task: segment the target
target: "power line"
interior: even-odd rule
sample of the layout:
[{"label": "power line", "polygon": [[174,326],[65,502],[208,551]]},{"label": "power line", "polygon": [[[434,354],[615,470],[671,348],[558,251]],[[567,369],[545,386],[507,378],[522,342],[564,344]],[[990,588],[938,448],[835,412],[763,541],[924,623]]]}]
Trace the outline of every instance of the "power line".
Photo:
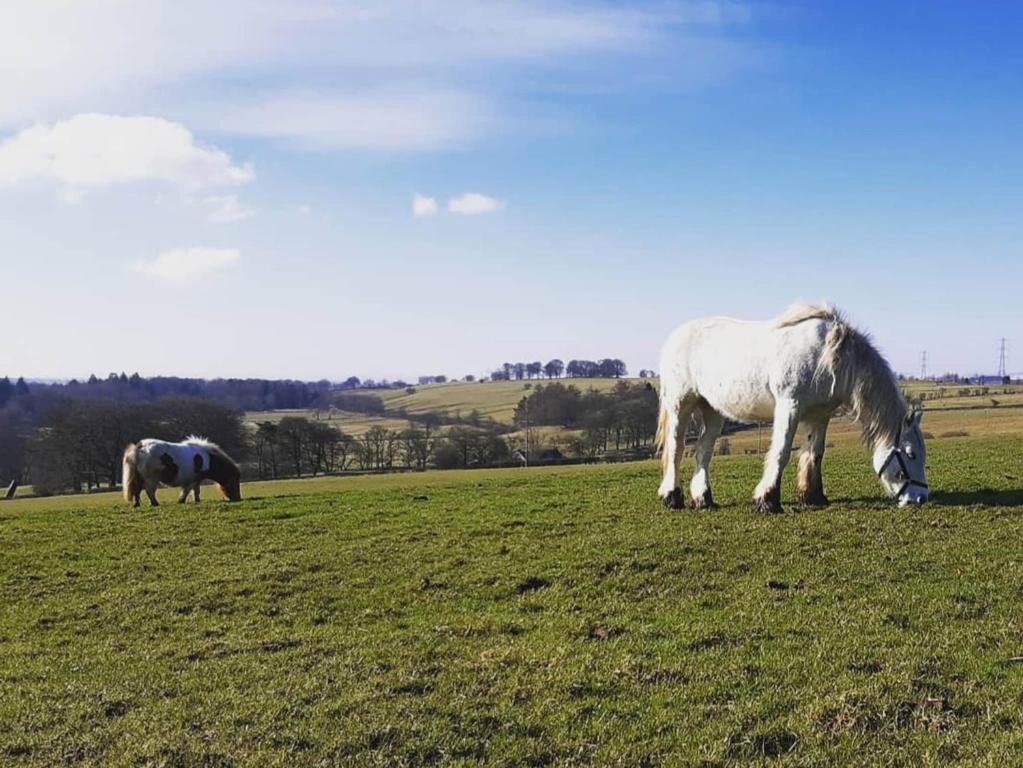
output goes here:
[{"label": "power line", "polygon": [[1007,374],[1007,341],[1004,337],[1000,339],[999,350],[999,358],[998,377],[1004,379]]},{"label": "power line", "polygon": [[921,380],[925,380],[927,377],[927,360],[928,354],[926,350],[924,350],[921,355]]}]

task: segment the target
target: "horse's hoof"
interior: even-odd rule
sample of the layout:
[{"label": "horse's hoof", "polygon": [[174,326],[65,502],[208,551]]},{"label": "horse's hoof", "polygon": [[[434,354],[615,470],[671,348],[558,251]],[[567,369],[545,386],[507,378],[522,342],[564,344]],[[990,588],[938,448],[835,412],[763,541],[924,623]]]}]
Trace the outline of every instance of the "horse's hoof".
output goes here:
[{"label": "horse's hoof", "polygon": [[801,506],[816,508],[823,508],[829,506],[830,502],[823,493],[817,494],[799,494],[798,501]]},{"label": "horse's hoof", "polygon": [[674,510],[680,510],[684,508],[684,503],[681,488],[675,488],[666,496],[662,498],[662,502],[667,509]]},{"label": "horse's hoof", "polygon": [[766,514],[779,514],[784,511],[779,499],[770,496],[753,500],[753,508],[755,512]]},{"label": "horse's hoof", "polygon": [[714,510],[719,508],[719,506],[714,500],[711,491],[707,490],[701,497],[693,497],[694,510]]}]

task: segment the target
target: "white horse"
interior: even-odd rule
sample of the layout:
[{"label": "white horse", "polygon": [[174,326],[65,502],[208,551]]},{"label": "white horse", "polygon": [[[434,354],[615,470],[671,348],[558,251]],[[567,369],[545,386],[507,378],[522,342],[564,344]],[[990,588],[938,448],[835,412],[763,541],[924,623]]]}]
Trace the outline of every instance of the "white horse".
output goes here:
[{"label": "white horse", "polygon": [[152,506],[159,506],[155,493],[160,484],[181,487],[178,503],[184,503],[191,491],[197,504],[200,500],[200,485],[206,478],[218,484],[225,498],[231,501],[240,501],[240,470],[233,460],[217,445],[203,438],[191,436],[182,442],[172,443],[154,439],[145,439],[127,446],[123,459],[123,489],[125,500],[139,507],[142,490],[146,492]]},{"label": "white horse", "polygon": [[725,417],[738,421],[773,421],[772,437],[761,480],[753,496],[756,510],[781,512],[780,482],[799,426],[804,425],[809,436],[799,459],[798,498],[803,505],[826,506],[821,471],[828,422],[840,408],[848,408],[863,428],[864,438],[873,456],[873,467],[887,493],[902,505],[926,502],[925,446],[918,412],[910,412],[890,367],[864,334],[849,325],[835,308],[797,305],[775,320],[750,322],[721,317],[695,320],[680,326],[666,341],[660,363],[661,396],[657,443],[662,450],[663,479],[658,493],[666,506],[675,510],[684,506],[679,484],[680,440],[693,412],[701,414],[704,427],[695,447],[696,468],[689,490],[696,509],[714,506],[707,470]]}]

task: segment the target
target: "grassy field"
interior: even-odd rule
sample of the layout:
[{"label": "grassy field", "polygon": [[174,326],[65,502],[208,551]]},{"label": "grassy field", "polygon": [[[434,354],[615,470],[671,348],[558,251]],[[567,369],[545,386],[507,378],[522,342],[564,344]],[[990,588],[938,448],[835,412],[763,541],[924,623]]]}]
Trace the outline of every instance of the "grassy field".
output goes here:
[{"label": "grassy field", "polygon": [[608,765],[1020,765],[1023,753],[1023,571],[1020,558],[1023,523],[1023,437],[1014,435],[936,440],[929,454],[933,504],[904,511],[881,499],[863,448],[837,446],[824,467],[832,507],[824,511],[797,511],[788,479],[786,515],[760,516],[747,509],[760,461],[743,455],[719,459],[713,468],[719,511],[668,513],[656,501],[657,469],[653,464],[454,472],[247,484],[244,503],[129,509],[108,494],[0,503],[0,763],[7,765]]},{"label": "grassy field", "polygon": [[[408,413],[441,412],[452,415],[459,413],[465,417],[473,410],[479,411],[480,415],[504,423],[511,423],[515,407],[521,399],[529,394],[529,389],[538,385],[550,383],[545,380],[532,381],[456,382],[414,387],[415,393],[410,395],[403,389],[374,392],[382,397],[388,410],[405,408]],[[571,384],[584,391],[593,388],[603,391],[612,389],[620,379],[560,379],[560,383],[567,385]]]}]

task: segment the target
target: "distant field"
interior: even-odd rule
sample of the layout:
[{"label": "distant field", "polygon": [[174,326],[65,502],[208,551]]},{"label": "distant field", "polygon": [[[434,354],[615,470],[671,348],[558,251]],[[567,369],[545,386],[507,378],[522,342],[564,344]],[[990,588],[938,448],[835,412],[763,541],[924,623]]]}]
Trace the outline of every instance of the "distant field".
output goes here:
[{"label": "distant field", "polygon": [[824,468],[832,508],[803,512],[794,507],[791,467],[783,493],[786,515],[752,514],[748,500],[761,469],[758,457],[734,456],[717,460],[712,471],[720,511],[668,513],[659,506],[656,463],[391,475],[245,484],[246,501],[130,510],[112,494],[0,502],[0,764],[133,766],[550,765],[1019,765],[1023,747],[1023,632],[1019,611],[1023,522],[1023,436],[936,440],[929,455],[933,502],[920,509],[900,510],[882,497],[862,447],[837,447]]},{"label": "distant field", "polygon": [[407,420],[388,417],[380,417],[343,411],[318,411],[301,409],[295,410],[259,411],[246,412],[245,421],[253,426],[265,422],[278,423],[281,419],[291,415],[315,420],[319,420],[332,425],[353,436],[359,436],[376,426],[394,430],[403,430],[408,428],[409,424]]},{"label": "distant field", "polygon": [[[474,409],[479,411],[481,415],[504,423],[511,423],[515,407],[521,399],[529,394],[529,389],[538,385],[552,383],[547,380],[532,380],[534,381],[455,382],[414,387],[417,391],[409,396],[404,389],[378,391],[388,409],[404,408],[410,413],[421,413],[431,411],[444,412],[452,415],[459,413],[466,417]],[[620,379],[558,379],[559,384],[573,385],[583,391],[593,388],[603,391],[612,389]],[[649,380],[656,386],[656,380]]]}]

